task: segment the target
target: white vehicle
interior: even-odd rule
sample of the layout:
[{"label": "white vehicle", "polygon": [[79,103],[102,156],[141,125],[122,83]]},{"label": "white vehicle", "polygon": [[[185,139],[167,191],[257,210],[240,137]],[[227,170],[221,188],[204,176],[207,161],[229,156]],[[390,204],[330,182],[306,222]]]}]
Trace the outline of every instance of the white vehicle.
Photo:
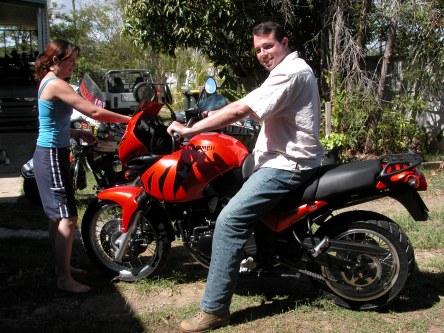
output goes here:
[{"label": "white vehicle", "polygon": [[133,114],[139,103],[136,99],[135,93],[138,89],[137,88],[148,83],[152,84],[153,80],[149,71],[145,69],[126,69],[124,70],[111,70],[107,72],[104,78],[105,82],[105,89],[104,93],[105,108],[119,113],[128,114]]}]

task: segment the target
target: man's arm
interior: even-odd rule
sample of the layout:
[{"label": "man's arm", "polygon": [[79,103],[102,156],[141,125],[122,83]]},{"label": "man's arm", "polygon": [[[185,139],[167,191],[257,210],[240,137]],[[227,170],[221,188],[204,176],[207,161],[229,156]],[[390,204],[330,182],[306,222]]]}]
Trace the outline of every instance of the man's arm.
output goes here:
[{"label": "man's arm", "polygon": [[219,110],[210,112],[208,117],[196,123],[190,128],[188,128],[177,122],[173,122],[168,128],[168,132],[171,136],[173,132],[177,132],[183,137],[190,137],[199,133],[211,131],[225,127],[235,122],[254,114],[254,112],[245,104],[236,101],[227,105]]}]

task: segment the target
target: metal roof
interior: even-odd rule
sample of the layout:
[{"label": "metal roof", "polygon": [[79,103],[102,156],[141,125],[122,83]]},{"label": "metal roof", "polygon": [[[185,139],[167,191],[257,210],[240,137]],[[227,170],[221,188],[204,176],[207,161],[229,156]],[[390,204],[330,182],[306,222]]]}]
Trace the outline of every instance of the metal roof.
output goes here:
[{"label": "metal roof", "polygon": [[46,8],[47,4],[47,0],[18,0],[14,1],[10,0],[0,0],[0,26],[20,26],[28,28],[37,28],[37,17],[39,8]]}]

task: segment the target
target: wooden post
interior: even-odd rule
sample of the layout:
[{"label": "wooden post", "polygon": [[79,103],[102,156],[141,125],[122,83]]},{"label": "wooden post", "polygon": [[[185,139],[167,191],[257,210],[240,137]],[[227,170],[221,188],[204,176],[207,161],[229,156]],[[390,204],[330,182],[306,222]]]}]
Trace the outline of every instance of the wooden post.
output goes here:
[{"label": "wooden post", "polygon": [[326,102],[325,105],[325,135],[327,136],[331,134],[331,102]]}]

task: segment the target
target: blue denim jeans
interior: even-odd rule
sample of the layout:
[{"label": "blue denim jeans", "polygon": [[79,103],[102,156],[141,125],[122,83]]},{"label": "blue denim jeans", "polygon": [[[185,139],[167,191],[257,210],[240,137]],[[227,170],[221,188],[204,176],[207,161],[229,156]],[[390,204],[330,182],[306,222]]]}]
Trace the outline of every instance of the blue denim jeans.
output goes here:
[{"label": "blue denim jeans", "polygon": [[207,313],[220,313],[228,311],[236,286],[244,245],[253,231],[254,227],[260,216],[269,211],[278,203],[285,194],[296,189],[313,175],[317,169],[288,171],[270,168],[260,168],[254,172],[241,189],[228,203],[217,218],[212,245],[212,256],[204,295],[201,301],[200,308]]}]

